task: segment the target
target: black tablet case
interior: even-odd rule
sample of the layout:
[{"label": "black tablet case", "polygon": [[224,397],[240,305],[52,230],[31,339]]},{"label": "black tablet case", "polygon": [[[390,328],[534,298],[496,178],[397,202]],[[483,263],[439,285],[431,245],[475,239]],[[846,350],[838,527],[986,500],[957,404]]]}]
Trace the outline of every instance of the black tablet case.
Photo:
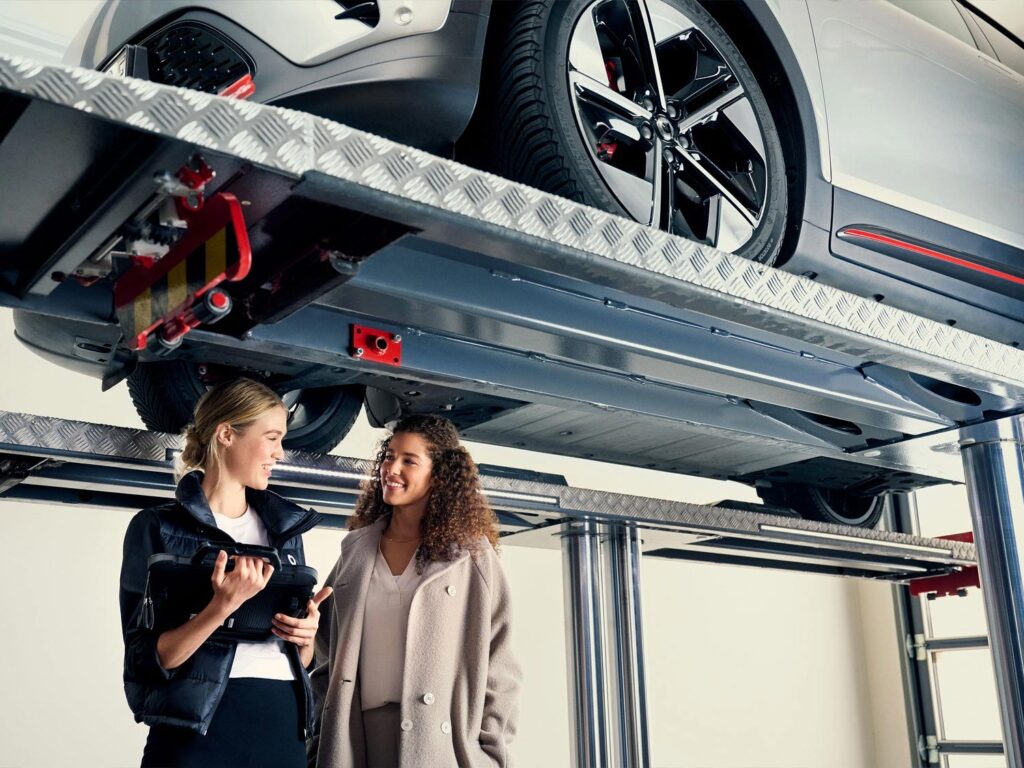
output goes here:
[{"label": "black tablet case", "polygon": [[[298,618],[304,616],[307,602],[312,596],[317,580],[317,570],[306,566],[282,566],[276,548],[237,544],[202,546],[191,558],[167,554],[153,554],[148,561],[148,575],[144,622],[150,629],[160,632],[181,626],[206,606],[213,597],[211,578],[214,563],[218,552],[223,549],[229,555],[262,557],[268,559],[275,569],[266,587],[247,601],[212,634],[216,638],[256,641],[271,638],[271,619],[277,612]],[[233,569],[234,561],[229,559],[227,571]]]}]

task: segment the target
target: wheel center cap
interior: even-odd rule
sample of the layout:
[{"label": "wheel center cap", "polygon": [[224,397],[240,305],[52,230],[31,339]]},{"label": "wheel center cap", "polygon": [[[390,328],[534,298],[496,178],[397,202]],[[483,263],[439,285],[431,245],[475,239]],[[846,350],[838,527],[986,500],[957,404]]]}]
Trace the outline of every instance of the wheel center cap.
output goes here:
[{"label": "wheel center cap", "polygon": [[669,141],[673,139],[673,126],[670,120],[666,116],[662,115],[655,118],[654,125],[658,135],[663,141]]}]

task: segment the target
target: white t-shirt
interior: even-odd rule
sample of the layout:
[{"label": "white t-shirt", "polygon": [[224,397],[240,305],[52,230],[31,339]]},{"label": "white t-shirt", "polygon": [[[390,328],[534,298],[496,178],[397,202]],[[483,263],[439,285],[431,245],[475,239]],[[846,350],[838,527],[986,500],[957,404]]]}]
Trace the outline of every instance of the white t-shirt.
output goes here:
[{"label": "white t-shirt", "polygon": [[405,651],[409,612],[413,596],[423,578],[416,570],[416,556],[412,557],[401,575],[393,575],[378,545],[376,557],[368,588],[365,604],[359,662],[360,694],[362,710],[366,711],[391,703],[401,703]]},{"label": "white t-shirt", "polygon": [[[234,678],[247,677],[280,680],[294,680],[295,675],[289,660],[284,651],[284,641],[273,636],[265,641],[239,641],[229,677]],[[265,526],[250,505],[242,516],[233,518],[214,513],[213,517],[218,527],[238,543],[269,546],[269,539]]]}]

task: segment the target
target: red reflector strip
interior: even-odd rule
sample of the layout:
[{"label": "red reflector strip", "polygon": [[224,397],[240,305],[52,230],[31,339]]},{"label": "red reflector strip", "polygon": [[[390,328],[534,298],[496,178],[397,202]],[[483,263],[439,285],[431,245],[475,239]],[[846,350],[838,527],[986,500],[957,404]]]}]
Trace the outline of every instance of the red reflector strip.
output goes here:
[{"label": "red reflector strip", "polygon": [[842,236],[856,237],[888,245],[956,265],[1024,286],[1024,278],[967,260],[881,234],[857,229],[846,229],[838,233]]}]

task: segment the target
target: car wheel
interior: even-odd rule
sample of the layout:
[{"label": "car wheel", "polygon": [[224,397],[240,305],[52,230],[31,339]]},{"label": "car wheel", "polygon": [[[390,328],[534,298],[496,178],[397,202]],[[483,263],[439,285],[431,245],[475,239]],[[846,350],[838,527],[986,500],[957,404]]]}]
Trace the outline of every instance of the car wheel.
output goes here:
[{"label": "car wheel", "polygon": [[[196,364],[185,361],[140,363],[128,379],[128,388],[137,412],[148,429],[178,434],[191,421],[195,404],[207,388]],[[283,443],[287,449],[327,453],[338,444],[350,430],[363,404],[363,388],[355,386],[296,389],[283,392],[282,397],[289,411],[288,432]]]},{"label": "car wheel", "polygon": [[837,524],[865,528],[874,528],[880,520],[884,506],[884,497],[879,495],[862,495],[847,493],[840,489],[829,489],[806,485],[790,485],[774,486],[770,488],[758,488],[758,494],[765,503],[775,506],[791,508],[803,518]]},{"label": "car wheel", "polygon": [[483,106],[493,120],[487,134],[494,170],[510,178],[766,264],[774,263],[780,251],[787,214],[787,186],[783,153],[776,125],[761,88],[742,55],[714,18],[695,0],[525,0],[511,5],[511,16],[496,29],[495,78],[482,95]]}]

